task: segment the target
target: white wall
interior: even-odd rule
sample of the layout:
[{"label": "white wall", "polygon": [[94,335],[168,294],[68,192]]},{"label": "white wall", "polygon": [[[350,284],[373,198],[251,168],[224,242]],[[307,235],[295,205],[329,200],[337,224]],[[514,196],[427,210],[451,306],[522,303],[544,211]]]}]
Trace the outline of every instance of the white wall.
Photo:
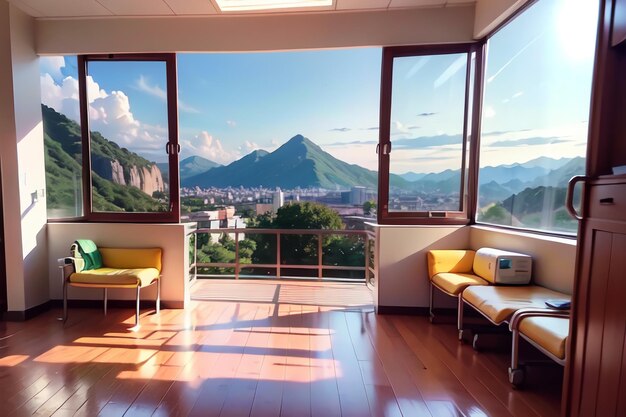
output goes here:
[{"label": "white wall", "polygon": [[570,294],[572,293],[575,272],[576,250],[576,240],[528,233],[522,233],[479,226],[471,226],[469,247],[476,250],[482,247],[490,247],[528,254],[533,257],[533,282],[548,288]]},{"label": "white wall", "polygon": [[376,283],[375,300],[377,306],[392,307],[428,307],[429,284],[427,262],[427,251],[433,249],[463,249],[469,247],[469,227],[421,226],[376,226],[376,231],[379,241],[378,264],[378,278]]},{"label": "white wall", "polygon": [[0,89],[0,140],[2,164],[2,186],[4,206],[5,253],[7,270],[8,311],[23,311],[48,301],[48,286],[46,264],[47,255],[46,240],[46,206],[44,197],[36,199],[32,197],[45,189],[43,134],[41,119],[38,58],[34,49],[34,20],[7,2],[0,2]]},{"label": "white wall", "polygon": [[476,4],[474,26],[474,37],[478,39],[482,38],[492,31],[525,4],[530,0],[477,0]]},{"label": "white wall", "polygon": [[[163,249],[161,295],[163,306],[170,308],[184,308],[189,300],[189,276],[187,266],[189,262],[189,246],[186,237],[186,226],[182,224],[127,224],[93,223],[49,223],[48,228],[48,243],[49,249],[48,272],[47,276],[50,284],[50,299],[62,299],[62,284],[57,259],[69,256],[69,249],[74,240],[81,238],[93,240],[100,247],[125,247],[130,248],[153,247],[159,247]],[[70,299],[102,299],[102,291],[78,288],[70,288],[68,293]],[[134,291],[124,290],[109,290],[109,299],[135,299]],[[156,286],[142,291],[142,299],[154,300],[156,293]]]},{"label": "white wall", "polygon": [[474,27],[474,4],[460,7],[382,11],[271,15],[156,18],[109,18],[42,20],[37,21],[37,49],[40,54],[61,54],[143,52],[264,51],[294,49],[328,48],[462,42],[471,41]]}]

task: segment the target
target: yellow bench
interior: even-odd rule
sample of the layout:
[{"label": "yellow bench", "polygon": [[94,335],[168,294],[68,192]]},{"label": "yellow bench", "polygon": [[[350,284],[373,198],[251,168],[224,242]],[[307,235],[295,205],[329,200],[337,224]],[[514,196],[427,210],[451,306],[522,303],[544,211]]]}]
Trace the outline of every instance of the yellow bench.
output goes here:
[{"label": "yellow bench", "polygon": [[434,319],[433,304],[433,292],[435,287],[446,295],[457,298],[457,324],[459,335],[459,340],[462,340],[463,330],[463,303],[462,294],[464,290],[470,286],[486,286],[490,283],[474,273],[473,267],[475,256],[475,251],[471,250],[430,250],[427,255],[430,283],[429,306],[429,313],[431,321]]},{"label": "yellow bench", "polygon": [[89,270],[83,270],[82,259],[73,257],[65,259],[73,267],[71,273],[66,273],[66,268],[62,266],[63,280],[63,320],[66,321],[68,316],[67,307],[67,290],[68,286],[87,288],[103,288],[104,312],[105,316],[107,312],[107,289],[112,288],[136,289],[136,313],[135,324],[139,325],[140,299],[141,288],[157,284],[156,307],[156,313],[160,313],[160,277],[162,252],[161,248],[98,248],[101,254],[103,267],[97,269]]},{"label": "yellow bench", "polygon": [[566,348],[570,324],[568,311],[551,310],[541,309],[522,309],[515,312],[511,317],[509,327],[512,333],[511,365],[508,370],[509,380],[514,387],[520,386],[524,380],[524,371],[519,364],[519,337],[523,338],[540,351],[560,365],[564,366],[566,359]]}]

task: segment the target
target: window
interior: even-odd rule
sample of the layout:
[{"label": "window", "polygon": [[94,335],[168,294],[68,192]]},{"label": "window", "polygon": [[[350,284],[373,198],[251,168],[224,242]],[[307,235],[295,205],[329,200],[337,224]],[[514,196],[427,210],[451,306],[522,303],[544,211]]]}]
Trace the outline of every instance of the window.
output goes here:
[{"label": "window", "polygon": [[175,55],[149,55],[91,56],[42,58],[42,107],[44,127],[46,134],[46,161],[49,219],[78,218],[97,221],[179,222],[178,148]]},{"label": "window", "polygon": [[475,66],[480,52],[480,44],[439,47],[384,48],[383,61],[379,148],[380,183],[379,200],[380,209],[378,219],[380,223],[403,223],[426,220],[432,223],[446,223],[455,222],[466,223],[468,207],[467,180],[470,131],[473,125],[471,121],[474,89]]},{"label": "window", "polygon": [[44,133],[44,138],[47,198],[47,215],[49,219],[77,218],[83,216],[82,173],[82,147],[78,93],[77,61],[75,56],[40,57],[42,108],[42,114]]},{"label": "window", "polygon": [[[566,0],[538,1],[488,40],[482,122],[477,221],[498,225],[575,235],[578,223],[566,213],[564,206],[567,182],[571,177],[585,172],[585,161],[598,3],[593,1],[581,2],[574,8]],[[575,196],[575,201],[580,201],[580,196]]]}]

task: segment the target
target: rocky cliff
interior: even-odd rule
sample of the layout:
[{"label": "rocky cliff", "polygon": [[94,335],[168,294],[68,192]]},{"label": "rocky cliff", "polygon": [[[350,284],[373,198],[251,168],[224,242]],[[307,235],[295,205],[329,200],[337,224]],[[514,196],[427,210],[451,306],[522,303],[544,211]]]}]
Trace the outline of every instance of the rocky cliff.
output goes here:
[{"label": "rocky cliff", "polygon": [[129,186],[134,186],[150,196],[157,191],[162,192],[166,189],[161,171],[156,164],[146,164],[145,166],[129,165],[124,164],[115,159],[111,159],[105,156],[97,155],[92,155],[92,170],[100,176],[117,184]]}]

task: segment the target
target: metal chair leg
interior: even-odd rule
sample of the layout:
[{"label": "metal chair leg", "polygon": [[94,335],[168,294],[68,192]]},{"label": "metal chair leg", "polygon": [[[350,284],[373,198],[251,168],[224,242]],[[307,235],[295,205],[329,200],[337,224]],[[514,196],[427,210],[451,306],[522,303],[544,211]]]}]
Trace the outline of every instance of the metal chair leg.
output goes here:
[{"label": "metal chair leg", "polygon": [[63,286],[63,320],[64,324],[66,322],[68,317],[67,298],[67,281],[64,277]]},{"label": "metal chair leg", "polygon": [[156,314],[158,314],[160,313],[160,309],[161,289],[161,280],[160,276],[157,280],[157,287],[156,306]]},{"label": "metal chair leg", "polygon": [[136,295],[136,316],[135,325],[139,325],[140,305],[140,293],[141,287],[137,286]]},{"label": "metal chair leg", "polygon": [[464,306],[463,301],[462,294],[461,292],[458,296],[457,315],[457,321],[458,335],[459,341],[463,341],[463,312]]},{"label": "metal chair leg", "polygon": [[104,288],[103,291],[103,306],[104,314],[106,317],[107,313],[107,303],[108,299],[107,288]]},{"label": "metal chair leg", "polygon": [[431,281],[429,281],[429,307],[429,319],[431,323],[432,323],[434,319],[433,304],[434,290],[433,285]]}]

